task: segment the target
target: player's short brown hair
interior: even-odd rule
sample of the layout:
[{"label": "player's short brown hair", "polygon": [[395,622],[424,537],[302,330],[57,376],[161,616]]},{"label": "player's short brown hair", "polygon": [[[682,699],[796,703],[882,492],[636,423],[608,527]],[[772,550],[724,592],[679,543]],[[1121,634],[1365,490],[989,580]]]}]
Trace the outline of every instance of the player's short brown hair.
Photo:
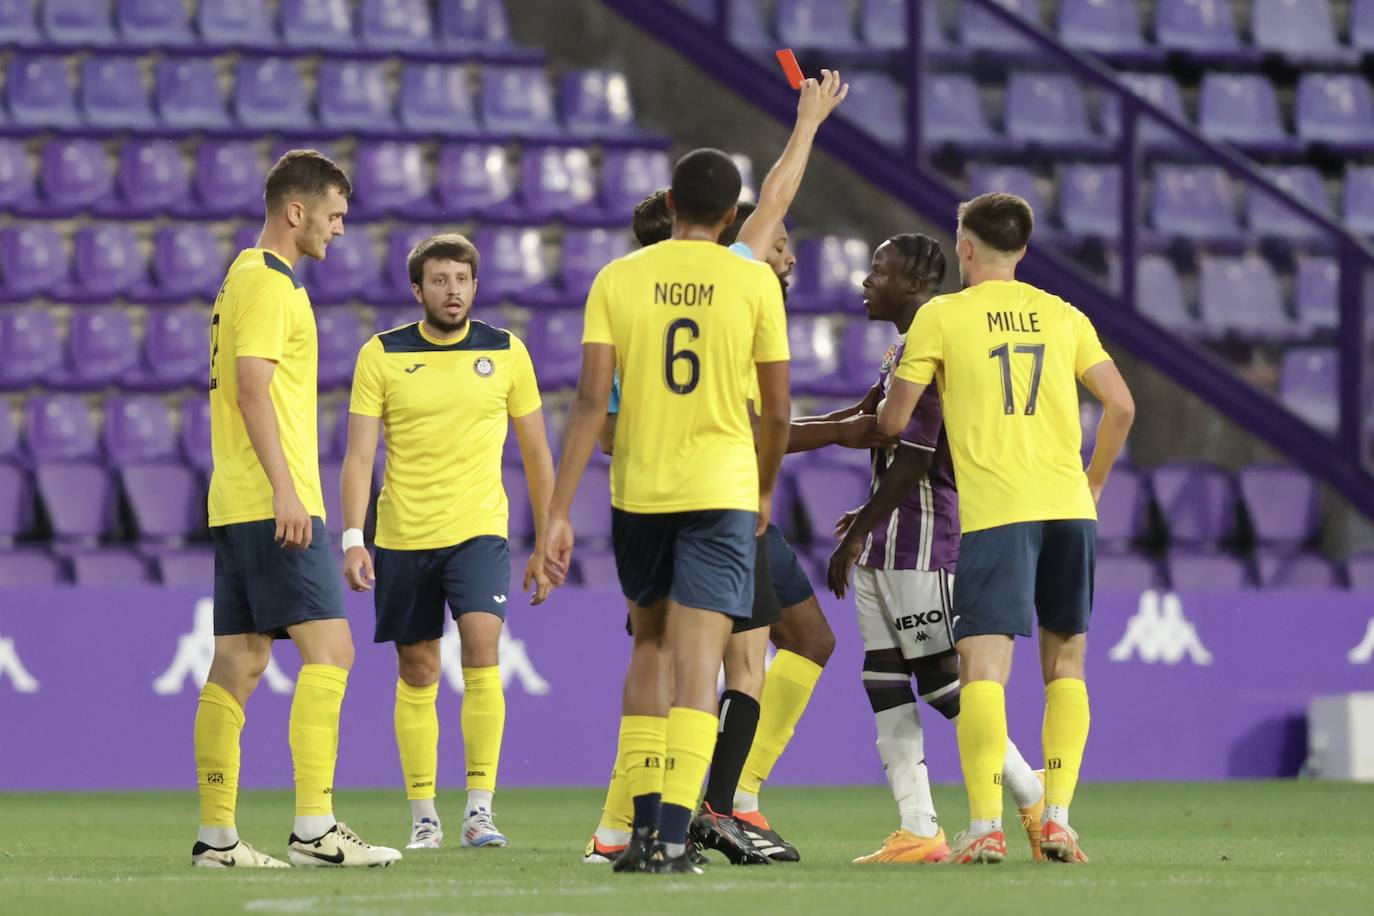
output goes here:
[{"label": "player's short brown hair", "polygon": [[336,189],[347,199],[352,193],[351,182],[343,169],[325,155],[313,149],[295,149],[287,152],[276,162],[267,175],[264,194],[266,209],[270,212],[277,210],[292,196],[317,196],[325,194],[330,188]]},{"label": "player's short brown hair", "polygon": [[1031,206],[1025,199],[1013,194],[1002,192],[991,192],[961,203],[958,209],[959,226],[995,250],[1006,253],[1017,253],[1026,247],[1033,229],[1034,220]]},{"label": "player's short brown hair", "polygon": [[421,285],[424,277],[424,266],[427,262],[435,260],[447,260],[469,265],[474,280],[477,276],[479,259],[478,249],[464,236],[453,232],[430,237],[416,244],[407,257],[407,268],[410,281],[414,285]]},{"label": "player's short brown hair", "polygon": [[661,189],[645,197],[633,210],[632,230],[641,247],[646,247],[671,238],[672,220],[672,212],[667,205],[667,189]]}]

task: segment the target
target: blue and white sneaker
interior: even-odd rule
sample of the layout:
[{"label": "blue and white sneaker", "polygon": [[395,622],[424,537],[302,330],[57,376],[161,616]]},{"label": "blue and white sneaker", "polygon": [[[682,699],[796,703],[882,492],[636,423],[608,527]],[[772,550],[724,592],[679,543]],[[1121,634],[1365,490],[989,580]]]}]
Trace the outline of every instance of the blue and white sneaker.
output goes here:
[{"label": "blue and white sneaker", "polygon": [[461,847],[504,847],[508,845],[507,837],[496,828],[491,811],[484,809],[478,809],[469,812],[464,822],[460,843]]},{"label": "blue and white sneaker", "polygon": [[442,846],[443,833],[439,822],[426,817],[413,824],[410,840],[406,847],[408,849],[438,849]]}]

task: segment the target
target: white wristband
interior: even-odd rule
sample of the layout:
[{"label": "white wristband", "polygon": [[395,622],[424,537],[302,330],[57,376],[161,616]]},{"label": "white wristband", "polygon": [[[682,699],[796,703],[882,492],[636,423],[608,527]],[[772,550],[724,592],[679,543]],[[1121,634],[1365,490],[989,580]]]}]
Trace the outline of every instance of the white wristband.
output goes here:
[{"label": "white wristband", "polygon": [[363,531],[357,528],[350,528],[343,532],[341,541],[343,551],[346,552],[354,547],[361,547],[365,546]]}]

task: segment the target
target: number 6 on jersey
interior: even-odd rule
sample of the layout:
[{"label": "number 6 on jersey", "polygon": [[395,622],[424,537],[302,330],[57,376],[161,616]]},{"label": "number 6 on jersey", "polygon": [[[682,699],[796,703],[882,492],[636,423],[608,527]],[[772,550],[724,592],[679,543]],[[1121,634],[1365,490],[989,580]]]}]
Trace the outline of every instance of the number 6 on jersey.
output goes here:
[{"label": "number 6 on jersey", "polygon": [[[695,321],[687,318],[679,318],[669,324],[665,335],[664,362],[665,381],[669,389],[677,394],[690,394],[699,384],[701,367],[699,357],[695,352],[685,349],[674,349],[677,345],[676,338],[679,331],[688,332],[687,342],[695,341],[700,335],[699,327]],[[685,382],[680,383],[676,381],[675,362],[686,361],[688,368],[688,376]]]}]

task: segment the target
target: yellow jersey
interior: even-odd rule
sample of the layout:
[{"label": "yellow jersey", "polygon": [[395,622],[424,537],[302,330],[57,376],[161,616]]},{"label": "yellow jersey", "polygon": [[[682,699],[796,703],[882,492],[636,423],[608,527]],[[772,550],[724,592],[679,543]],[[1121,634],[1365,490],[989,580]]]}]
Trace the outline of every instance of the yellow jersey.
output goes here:
[{"label": "yellow jersey", "polygon": [[1097,518],[1081,457],[1081,432],[1077,382],[1090,367],[1110,359],[1088,317],[1063,300],[1020,281],[990,281],[928,301],[917,313],[908,332],[897,377],[922,385],[937,381],[956,473],[962,531],[967,532],[1028,521]]},{"label": "yellow jersey", "polygon": [[789,354],[780,284],[766,263],[749,260],[712,241],[670,240],[638,250],[607,265],[597,276],[587,299],[583,343],[612,344],[620,377],[621,393],[611,472],[611,505],[635,513],[663,513],[710,509],[758,510],[758,462],[746,398],[756,378],[756,363],[787,361]]},{"label": "yellow jersey", "polygon": [[508,500],[502,485],[501,462],[510,417],[523,417],[542,406],[532,361],[523,343],[510,332],[470,319],[464,337],[447,343],[432,339],[418,321],[375,335],[361,348],[356,364],[349,412],[382,420],[386,452],[383,486],[377,502],[376,545],[387,549],[418,550],[453,546],[478,536],[508,537]]},{"label": "yellow jersey", "polygon": [[274,518],[273,492],[249,438],[238,404],[237,357],[256,357],[276,362],[269,390],[276,415],[279,436],[296,492],[311,516],[325,518],[319,473],[317,418],[318,349],[315,317],[306,291],[284,259],[268,249],[250,248],[237,255],[217,296],[212,315],[209,393],[213,466],[208,497],[208,523],[212,527]]}]

